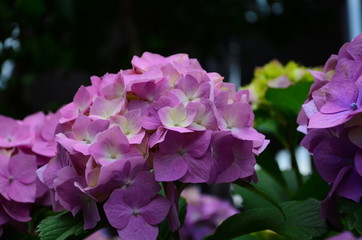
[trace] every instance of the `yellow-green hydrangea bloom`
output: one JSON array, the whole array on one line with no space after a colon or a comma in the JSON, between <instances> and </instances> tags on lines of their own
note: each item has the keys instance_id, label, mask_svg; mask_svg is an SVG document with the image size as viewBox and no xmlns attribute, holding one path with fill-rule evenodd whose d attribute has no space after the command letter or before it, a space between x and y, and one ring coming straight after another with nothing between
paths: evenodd
<instances>
[{"instance_id":1,"label":"yellow-green hydrangea bloom","mask_svg":"<svg viewBox=\"0 0 362 240\"><path fill-rule=\"evenodd\" d=\"M257 67L254 73L254 77L249 85L244 86L243 89L249 89L251 96L251 101L254 107L256 107L261 103L265 103L265 94L268 88L286 88L300 81L306 81L313 82L314 78L308 71L309 68L300 65L293 61L288 62L285 66L277 60L273 60L262 67ZM317 68L313 68L314 71Z\"/></svg>"}]
</instances>

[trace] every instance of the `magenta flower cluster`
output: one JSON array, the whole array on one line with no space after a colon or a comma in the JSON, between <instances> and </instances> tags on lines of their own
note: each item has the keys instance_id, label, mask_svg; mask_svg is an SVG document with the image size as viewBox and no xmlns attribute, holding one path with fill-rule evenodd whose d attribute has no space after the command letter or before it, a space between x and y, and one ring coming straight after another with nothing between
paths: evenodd
<instances>
[{"instance_id":1,"label":"magenta flower cluster","mask_svg":"<svg viewBox=\"0 0 362 240\"><path fill-rule=\"evenodd\" d=\"M200 240L209 235L213 234L219 225L225 220L229 217L233 215L239 213L228 201L220 199L214 196L199 193L201 191L195 187L190 187L185 189L182 193L182 197L186 198L187 204L187 208L185 220L183 225L180 230L180 240Z\"/></svg>"},{"instance_id":2,"label":"magenta flower cluster","mask_svg":"<svg viewBox=\"0 0 362 240\"><path fill-rule=\"evenodd\" d=\"M362 120L361 122L362 103L362 35L358 35L351 43L344 44L337 55L332 55L326 63L322 72L311 71L315 78L315 81L310 90L307 101L303 104L302 109L298 117L299 129L307 134L301 144L309 150L313 155L314 163L321 177L332 185L330 196L336 193L340 196L350 199L356 202L360 202L362 194Z\"/></svg>"},{"instance_id":3,"label":"magenta flower cluster","mask_svg":"<svg viewBox=\"0 0 362 240\"><path fill-rule=\"evenodd\" d=\"M59 110L60 117L56 132L56 140L59 144L57 156L37 172L40 179L49 187L54 210L70 210L74 215L82 211L86 230L94 227L100 219L98 209L102 204L109 223L116 228L121 239L134 239L135 234L143 239L156 239L158 232L158 224L168 216L171 229L176 231L180 226L177 214L178 190L174 182L191 183L215 183L231 182L240 178L250 181L255 179L255 156L266 147L268 140L253 128L254 117L249 101L249 93L245 90L236 91L233 84L222 82L223 78L218 74L205 72L196 59L191 59L185 54L179 54L166 57L146 52L140 57L133 57L132 62L133 69L121 71L115 74L106 74L101 77L91 76L91 86L81 86L74 97L73 101ZM161 188L160 182L165 182L167 197L159 195Z\"/></svg>"},{"instance_id":4,"label":"magenta flower cluster","mask_svg":"<svg viewBox=\"0 0 362 240\"><path fill-rule=\"evenodd\" d=\"M58 114L52 114L45 115L40 112L27 117L22 121L3 116L0 116L0 203L0 237L2 232L2 227L6 224L11 224L16 227L27 221L31 220L30 213L30 209L33 203L48 205L50 204L48 192L48 188L40 182L36 175L37 168L48 163L50 159L56 155L56 143L54 133L56 127L58 123Z\"/></svg>"}]
</instances>

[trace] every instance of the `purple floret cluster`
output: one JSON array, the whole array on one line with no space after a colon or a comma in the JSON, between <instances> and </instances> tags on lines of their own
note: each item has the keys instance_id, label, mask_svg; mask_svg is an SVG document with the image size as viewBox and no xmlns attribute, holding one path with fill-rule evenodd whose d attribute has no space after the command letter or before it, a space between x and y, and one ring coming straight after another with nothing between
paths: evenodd
<instances>
[{"instance_id":1,"label":"purple floret cluster","mask_svg":"<svg viewBox=\"0 0 362 240\"><path fill-rule=\"evenodd\" d=\"M167 217L169 221L171 230L176 231L180 226L177 214L177 205L180 188L176 188L175 182L188 183L218 183L231 182L241 178L247 181L255 180L255 155L259 154L268 144L268 140L253 128L254 116L249 101L249 93L245 90L236 91L233 84L222 82L223 78L218 74L205 72L196 59L191 59L185 54L178 54L167 57L145 52L141 57L133 57L132 62L133 68L100 77L95 76L91 77L91 86L81 86L71 102L59 110L59 123L56 129L57 155L47 164L37 171L40 180L49 188L53 209L57 211L68 210L74 215L81 211L84 217L84 228L89 229L94 227L100 219L99 208L103 206L108 221L115 228L122 239L156 239L158 232L157 225ZM164 182L166 197L160 196L161 182Z\"/></svg>"},{"instance_id":2,"label":"purple floret cluster","mask_svg":"<svg viewBox=\"0 0 362 240\"><path fill-rule=\"evenodd\" d=\"M299 130L307 134L301 144L309 150L313 155L314 163L317 170L323 179L331 184L332 188L329 197L334 194L350 199L356 202L360 202L362 193L362 116L362 35L358 35L351 43L344 44L339 51L338 55L332 55L326 63L322 72L311 71L315 78L315 81L310 90L307 101L303 104L302 109L298 117Z\"/></svg>"},{"instance_id":3,"label":"purple floret cluster","mask_svg":"<svg viewBox=\"0 0 362 240\"><path fill-rule=\"evenodd\" d=\"M16 227L22 228L21 224L31 220L30 214L30 210L33 204L50 205L48 190L47 186L40 182L36 175L37 169L50 161L50 159L56 155L56 144L54 133L56 127L58 123L58 114L52 114L44 115L40 112L27 117L22 121L3 116L0 116L0 208L0 237L2 232L2 227L8 223Z\"/></svg>"},{"instance_id":4,"label":"purple floret cluster","mask_svg":"<svg viewBox=\"0 0 362 240\"><path fill-rule=\"evenodd\" d=\"M226 200L222 200L214 196L203 194L201 194L199 189L195 187L190 187L185 189L182 193L182 197L186 198L187 204L187 208L185 220L183 225L180 230L180 240L200 240L209 235L213 234L219 225L225 220L229 217L239 212Z\"/></svg>"}]
</instances>

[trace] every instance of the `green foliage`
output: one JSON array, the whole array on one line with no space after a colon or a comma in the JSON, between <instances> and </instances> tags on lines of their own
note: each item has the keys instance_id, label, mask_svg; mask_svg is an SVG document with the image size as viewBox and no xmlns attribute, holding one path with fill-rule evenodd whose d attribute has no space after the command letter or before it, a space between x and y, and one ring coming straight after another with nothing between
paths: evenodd
<instances>
[{"instance_id":1,"label":"green foliage","mask_svg":"<svg viewBox=\"0 0 362 240\"><path fill-rule=\"evenodd\" d=\"M290 113L296 116L299 112L303 103L307 99L307 95L309 91L310 87L312 83L310 82L300 82L287 88L269 88L267 91L265 96L267 101L270 102L273 107L284 113ZM293 119L296 120L296 118Z\"/></svg>"},{"instance_id":2,"label":"green foliage","mask_svg":"<svg viewBox=\"0 0 362 240\"><path fill-rule=\"evenodd\" d=\"M5 228L2 237L1 235L1 239L21 240L37 240L40 239L36 236L31 234L18 231L14 231L14 229L10 228Z\"/></svg>"},{"instance_id":3,"label":"green foliage","mask_svg":"<svg viewBox=\"0 0 362 240\"><path fill-rule=\"evenodd\" d=\"M180 197L178 203L178 213L181 225L182 226L184 222L186 216L187 210L187 203L185 199L186 198Z\"/></svg>"},{"instance_id":4,"label":"green foliage","mask_svg":"<svg viewBox=\"0 0 362 240\"><path fill-rule=\"evenodd\" d=\"M286 188L287 184L284 177L282 172L279 167L277 163L274 159L274 154L276 154L272 152L270 148L267 148L259 155L257 160L259 165L260 166L261 166L266 173L268 173L271 178L282 186ZM259 179L262 177L262 178L265 176L261 176L258 173L258 177Z\"/></svg>"},{"instance_id":5,"label":"green foliage","mask_svg":"<svg viewBox=\"0 0 362 240\"><path fill-rule=\"evenodd\" d=\"M344 213L346 221L347 221L348 229L351 230L356 230L361 236L362 234L362 204L351 201L352 200L343 199L341 202L341 209L342 213Z\"/></svg>"},{"instance_id":6,"label":"green foliage","mask_svg":"<svg viewBox=\"0 0 362 240\"><path fill-rule=\"evenodd\" d=\"M41 221L37 228L37 230L39 233L40 240L64 240L71 236L76 236L80 235L84 233L83 226L83 221L78 214L75 218L68 212L63 212L54 216L50 216Z\"/></svg>"},{"instance_id":7,"label":"green foliage","mask_svg":"<svg viewBox=\"0 0 362 240\"><path fill-rule=\"evenodd\" d=\"M239 194L243 199L243 207L246 209L250 209L263 207L275 205L279 207L280 203L289 199L288 196L282 187L268 174L264 171L256 171L259 179L258 183L254 184L254 183L251 184L252 188L247 188L234 184L234 193ZM264 194L260 194L261 191ZM264 196L267 196L267 200Z\"/></svg>"},{"instance_id":8,"label":"green foliage","mask_svg":"<svg viewBox=\"0 0 362 240\"><path fill-rule=\"evenodd\" d=\"M311 175L303 177L302 185L298 188L298 183L296 177L295 172L291 170L281 171L282 177L288 183L285 185L280 184L273 176L274 175L264 170L257 171L258 181L259 182L250 184L259 191L263 193L263 195L259 194L248 189L234 184L234 193L243 197L243 207L246 209L251 209L274 205L274 204L262 196L266 195L279 205L283 202L293 200L303 200L309 198L313 198L319 200L323 200L327 195L329 188L328 184L323 180L320 177L316 172Z\"/></svg>"},{"instance_id":9,"label":"green foliage","mask_svg":"<svg viewBox=\"0 0 362 240\"><path fill-rule=\"evenodd\" d=\"M262 67L255 68L254 77L250 84L244 87L250 90L253 96L253 101L254 107L258 108L260 105L268 103L268 98L266 94L271 89L284 89L289 86L297 84L301 82L307 82L311 83L314 79L312 75L308 72L307 68L300 65L292 61L291 61L284 66L277 60L273 60Z\"/></svg>"},{"instance_id":10,"label":"green foliage","mask_svg":"<svg viewBox=\"0 0 362 240\"><path fill-rule=\"evenodd\" d=\"M308 199L304 201L295 201L285 202L281 204L281 207L286 216L285 220L280 212L276 207L261 208L249 210L233 216L224 221L218 229L215 234L207 238L207 240L223 240L232 239L241 235L242 235L269 229L283 236L287 239L299 240L312 238L323 234L328 230L325 221L319 218L320 205L319 201L312 199Z\"/></svg>"},{"instance_id":11,"label":"green foliage","mask_svg":"<svg viewBox=\"0 0 362 240\"><path fill-rule=\"evenodd\" d=\"M270 203L271 204L278 209L279 209L284 218L285 218L283 211L279 205L279 203L269 195L265 193L265 192L260 186L255 184L253 185L249 183L245 182L241 180L238 180L234 183L259 196Z\"/></svg>"},{"instance_id":12,"label":"green foliage","mask_svg":"<svg viewBox=\"0 0 362 240\"><path fill-rule=\"evenodd\" d=\"M328 183L323 180L317 172L314 172L313 174L308 177L308 178L301 187L297 191L293 196L293 200L301 200L312 197L318 200L322 200L325 199L328 193L330 187L329 187Z\"/></svg>"},{"instance_id":13,"label":"green foliage","mask_svg":"<svg viewBox=\"0 0 362 240\"><path fill-rule=\"evenodd\" d=\"M265 231L256 232L251 234L240 236L236 238L232 239L235 240L284 240L286 239L282 236L272 231L268 230L263 230Z\"/></svg>"}]
</instances>

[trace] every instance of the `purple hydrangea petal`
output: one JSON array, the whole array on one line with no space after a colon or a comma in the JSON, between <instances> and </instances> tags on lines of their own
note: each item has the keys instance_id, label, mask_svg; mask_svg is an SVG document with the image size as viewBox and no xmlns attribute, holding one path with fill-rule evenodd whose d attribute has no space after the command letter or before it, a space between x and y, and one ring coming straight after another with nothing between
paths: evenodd
<instances>
[{"instance_id":1,"label":"purple hydrangea petal","mask_svg":"<svg viewBox=\"0 0 362 240\"><path fill-rule=\"evenodd\" d=\"M108 220L112 226L116 228L117 229L123 229L128 225L130 224L131 218L133 214L133 208L124 202L124 192L122 189L118 189L114 191L113 191L109 198L105 203L104 206L104 210Z\"/></svg>"},{"instance_id":2,"label":"purple hydrangea petal","mask_svg":"<svg viewBox=\"0 0 362 240\"><path fill-rule=\"evenodd\" d=\"M158 227L153 225L148 224L141 216L137 216L135 217L131 217L127 226L117 231L121 239L134 239L136 235L138 240L156 240L158 233Z\"/></svg>"},{"instance_id":3,"label":"purple hydrangea petal","mask_svg":"<svg viewBox=\"0 0 362 240\"><path fill-rule=\"evenodd\" d=\"M72 102L68 104L63 106L59 111L61 116L59 120L59 123L65 123L70 121L76 119L79 113L78 109L73 102Z\"/></svg>"},{"instance_id":4,"label":"purple hydrangea petal","mask_svg":"<svg viewBox=\"0 0 362 240\"><path fill-rule=\"evenodd\" d=\"M99 164L104 165L108 164L112 162L127 158L140 156L140 153L135 149L130 146L128 140L119 127L115 126L99 134L96 142L92 144L89 148L89 152Z\"/></svg>"},{"instance_id":5,"label":"purple hydrangea petal","mask_svg":"<svg viewBox=\"0 0 362 240\"><path fill-rule=\"evenodd\" d=\"M211 160L211 152L207 152L205 155L199 158L191 157L190 155L186 154L184 155L184 159L188 164L188 168L186 174L178 181L189 183L200 183L207 182L209 179Z\"/></svg>"},{"instance_id":6,"label":"purple hydrangea petal","mask_svg":"<svg viewBox=\"0 0 362 240\"><path fill-rule=\"evenodd\" d=\"M357 240L357 238L350 232L345 232L338 234L332 237L327 238L326 240Z\"/></svg>"},{"instance_id":7,"label":"purple hydrangea petal","mask_svg":"<svg viewBox=\"0 0 362 240\"><path fill-rule=\"evenodd\" d=\"M9 165L9 173L17 180L25 184L31 184L35 182L36 177L35 172L37 168L36 159L33 155L18 154L10 158Z\"/></svg>"},{"instance_id":8,"label":"purple hydrangea petal","mask_svg":"<svg viewBox=\"0 0 362 240\"><path fill-rule=\"evenodd\" d=\"M71 154L73 154L75 153L74 146L76 143L77 145L79 141L71 138L68 138L65 134L61 133L57 133L55 138L57 142Z\"/></svg>"},{"instance_id":9,"label":"purple hydrangea petal","mask_svg":"<svg viewBox=\"0 0 362 240\"><path fill-rule=\"evenodd\" d=\"M91 140L95 138L97 134L104 131L108 129L109 125L109 121L108 120L99 119L92 121L88 126L87 131L89 139Z\"/></svg>"},{"instance_id":10,"label":"purple hydrangea petal","mask_svg":"<svg viewBox=\"0 0 362 240\"><path fill-rule=\"evenodd\" d=\"M178 213L178 201L179 199L177 189L173 182L167 182L166 185L166 191L167 199L169 199L171 203L170 211L169 212L167 217L168 217L170 229L173 232L180 228L181 225Z\"/></svg>"},{"instance_id":11,"label":"purple hydrangea petal","mask_svg":"<svg viewBox=\"0 0 362 240\"><path fill-rule=\"evenodd\" d=\"M239 128L252 127L251 123L252 123L254 118L252 112L251 106L249 104L243 103L235 103L231 104L225 105L219 109L219 113L217 117L218 123L220 130L229 130L232 128Z\"/></svg>"},{"instance_id":12,"label":"purple hydrangea petal","mask_svg":"<svg viewBox=\"0 0 362 240\"><path fill-rule=\"evenodd\" d=\"M340 196L350 199L356 202L360 202L362 194L361 183L362 185L362 177L358 174L354 168L351 168L348 173L344 176L343 180L339 183L336 191L337 191Z\"/></svg>"},{"instance_id":13,"label":"purple hydrangea petal","mask_svg":"<svg viewBox=\"0 0 362 240\"><path fill-rule=\"evenodd\" d=\"M15 147L21 145L26 145L30 143L30 127L26 125L21 124L17 121L11 118L3 116L0 116L0 123L2 127L0 129L0 147L8 148Z\"/></svg>"},{"instance_id":14,"label":"purple hydrangea petal","mask_svg":"<svg viewBox=\"0 0 362 240\"><path fill-rule=\"evenodd\" d=\"M302 140L300 144L301 145L307 149L309 150L309 152L313 153L315 148L324 140L328 138L333 137L330 130L326 129L311 129L308 133Z\"/></svg>"},{"instance_id":15,"label":"purple hydrangea petal","mask_svg":"<svg viewBox=\"0 0 362 240\"><path fill-rule=\"evenodd\" d=\"M74 123L72 127L72 132L75 139L79 140L86 139L87 137L87 127L92 121L90 118L82 114L79 114Z\"/></svg>"},{"instance_id":16,"label":"purple hydrangea petal","mask_svg":"<svg viewBox=\"0 0 362 240\"><path fill-rule=\"evenodd\" d=\"M157 152L154 158L154 161L155 177L157 181L174 181L179 179L185 175L187 171L188 167L188 165L184 158L181 156L173 154L162 154L161 152Z\"/></svg>"},{"instance_id":17,"label":"purple hydrangea petal","mask_svg":"<svg viewBox=\"0 0 362 240\"><path fill-rule=\"evenodd\" d=\"M95 227L100 220L100 217L97 206L96 201L90 198L87 198L89 199L83 202L81 207L84 221L84 230L91 229Z\"/></svg>"},{"instance_id":18,"label":"purple hydrangea petal","mask_svg":"<svg viewBox=\"0 0 362 240\"><path fill-rule=\"evenodd\" d=\"M31 184L24 184L19 181L14 180L9 186L7 190L8 197L12 200L17 202L28 203L34 203L36 198L36 183L34 182Z\"/></svg>"},{"instance_id":19,"label":"purple hydrangea petal","mask_svg":"<svg viewBox=\"0 0 362 240\"><path fill-rule=\"evenodd\" d=\"M74 105L78 108L80 112L84 112L91 104L92 99L90 94L86 87L82 86L78 89L78 90L73 99Z\"/></svg>"},{"instance_id":20,"label":"purple hydrangea petal","mask_svg":"<svg viewBox=\"0 0 362 240\"><path fill-rule=\"evenodd\" d=\"M132 85L132 92L133 92L138 96L149 101L155 100L154 99L154 97L156 93L156 85L155 81L151 81L153 80L150 81L141 83L136 83Z\"/></svg>"},{"instance_id":21,"label":"purple hydrangea petal","mask_svg":"<svg viewBox=\"0 0 362 240\"><path fill-rule=\"evenodd\" d=\"M211 140L212 131L206 130L207 131L197 132L185 135L184 141L185 145L185 149L188 153L194 157L202 157L206 152L209 148L209 147Z\"/></svg>"},{"instance_id":22,"label":"purple hydrangea petal","mask_svg":"<svg viewBox=\"0 0 362 240\"><path fill-rule=\"evenodd\" d=\"M22 222L27 222L31 220L30 213L30 205L25 203L20 203L13 201L8 201L2 198L0 198L0 201L2 206L4 210L9 216L17 221Z\"/></svg>"},{"instance_id":23,"label":"purple hydrangea petal","mask_svg":"<svg viewBox=\"0 0 362 240\"><path fill-rule=\"evenodd\" d=\"M329 182L333 182L336 178L339 171L345 166L351 165L353 163L356 150L356 147L346 141L346 138L342 139L333 138L329 138L320 143L314 150L314 162L317 169L323 179Z\"/></svg>"},{"instance_id":24,"label":"purple hydrangea petal","mask_svg":"<svg viewBox=\"0 0 362 240\"><path fill-rule=\"evenodd\" d=\"M362 177L362 151L360 150L359 150L356 155L355 157L355 161L354 162L355 168L358 174Z\"/></svg>"},{"instance_id":25,"label":"purple hydrangea petal","mask_svg":"<svg viewBox=\"0 0 362 240\"><path fill-rule=\"evenodd\" d=\"M137 210L142 217L147 223L152 225L156 225L162 222L166 217L169 211L171 205L170 201L158 195L151 200L150 203L143 207Z\"/></svg>"},{"instance_id":26,"label":"purple hydrangea petal","mask_svg":"<svg viewBox=\"0 0 362 240\"><path fill-rule=\"evenodd\" d=\"M328 128L337 126L342 124L346 122L350 119L352 118L352 116L348 114L345 113L347 112L342 112L334 114L324 114L320 112L318 112L311 116L309 120L308 128Z\"/></svg>"},{"instance_id":27,"label":"purple hydrangea petal","mask_svg":"<svg viewBox=\"0 0 362 240\"><path fill-rule=\"evenodd\" d=\"M90 109L90 117L94 118L95 119L108 119L112 116L115 115L120 112L123 106L122 101L118 99L113 100L109 100L99 97L94 100L93 104Z\"/></svg>"},{"instance_id":28,"label":"purple hydrangea petal","mask_svg":"<svg viewBox=\"0 0 362 240\"><path fill-rule=\"evenodd\" d=\"M212 150L213 148L213 171L210 180L218 183L227 182L231 182L236 180L240 178L245 178L250 176L254 174L255 158L254 154L252 153L253 143L250 141L246 141L235 138L229 133L225 132L221 132L213 134Z\"/></svg>"},{"instance_id":29,"label":"purple hydrangea petal","mask_svg":"<svg viewBox=\"0 0 362 240\"><path fill-rule=\"evenodd\" d=\"M244 127L246 128L233 128L231 129L231 133L237 138L242 140L246 140L255 141L257 145L258 144L261 145L264 141L265 140L265 136L262 134L258 132L253 128L249 127Z\"/></svg>"},{"instance_id":30,"label":"purple hydrangea petal","mask_svg":"<svg viewBox=\"0 0 362 240\"><path fill-rule=\"evenodd\" d=\"M169 107L167 106L159 110L158 113L160 120L164 126L164 127L174 131L181 132L181 133L186 132L190 132L192 131L186 128L187 127L192 123L194 118L196 114L196 112L194 109L185 107L183 104L180 104L174 107Z\"/></svg>"},{"instance_id":31,"label":"purple hydrangea petal","mask_svg":"<svg viewBox=\"0 0 362 240\"><path fill-rule=\"evenodd\" d=\"M132 196L135 196L140 193L143 193L143 197L146 201L147 198L151 198L158 193L161 189L161 188L158 182L156 182L154 174L152 173L148 170L145 171L142 171L137 174L133 179L131 177L129 183L126 183L125 190L128 194L124 196L126 202L127 201L133 201L134 197Z\"/></svg>"}]
</instances>

